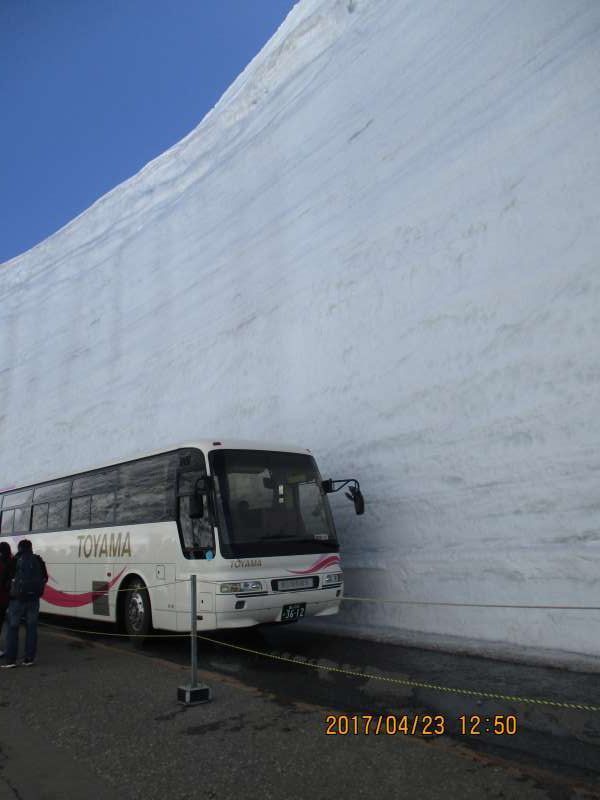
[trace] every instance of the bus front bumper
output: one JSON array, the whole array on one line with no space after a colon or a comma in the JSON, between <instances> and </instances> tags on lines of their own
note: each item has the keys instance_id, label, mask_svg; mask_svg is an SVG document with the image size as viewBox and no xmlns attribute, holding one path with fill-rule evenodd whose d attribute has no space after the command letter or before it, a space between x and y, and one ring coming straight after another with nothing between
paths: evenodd
<instances>
[{"instance_id":1,"label":"bus front bumper","mask_svg":"<svg viewBox=\"0 0 600 800\"><path fill-rule=\"evenodd\" d=\"M333 615L338 613L342 599L342 587L306 592L283 593L279 594L272 593L265 595L252 597L236 596L216 596L216 619L218 628L229 628L242 627L293 620L282 620L283 609L287 606L302 606L304 613L298 619L319 616Z\"/></svg>"}]
</instances>

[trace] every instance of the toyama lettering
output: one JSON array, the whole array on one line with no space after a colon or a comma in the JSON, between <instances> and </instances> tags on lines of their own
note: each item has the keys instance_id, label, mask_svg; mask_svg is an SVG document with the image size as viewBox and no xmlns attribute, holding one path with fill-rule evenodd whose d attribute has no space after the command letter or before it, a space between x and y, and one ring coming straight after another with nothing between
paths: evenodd
<instances>
[{"instance_id":1,"label":"toyama lettering","mask_svg":"<svg viewBox=\"0 0 600 800\"><path fill-rule=\"evenodd\" d=\"M78 535L79 545L78 557L82 558L120 557L132 555L131 549L130 532L124 533Z\"/></svg>"},{"instance_id":2,"label":"toyama lettering","mask_svg":"<svg viewBox=\"0 0 600 800\"><path fill-rule=\"evenodd\" d=\"M262 559L236 559L231 564L231 568L262 567Z\"/></svg>"}]
</instances>

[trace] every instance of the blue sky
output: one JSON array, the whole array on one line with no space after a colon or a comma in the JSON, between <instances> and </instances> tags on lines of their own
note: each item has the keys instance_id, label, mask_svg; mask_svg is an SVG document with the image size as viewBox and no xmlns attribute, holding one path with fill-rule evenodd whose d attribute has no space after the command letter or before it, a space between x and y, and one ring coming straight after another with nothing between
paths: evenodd
<instances>
[{"instance_id":1,"label":"blue sky","mask_svg":"<svg viewBox=\"0 0 600 800\"><path fill-rule=\"evenodd\" d=\"M34 246L91 205L95 200L126 179L193 129L281 24L296 0L80 0L0 0L0 263Z\"/></svg>"}]
</instances>

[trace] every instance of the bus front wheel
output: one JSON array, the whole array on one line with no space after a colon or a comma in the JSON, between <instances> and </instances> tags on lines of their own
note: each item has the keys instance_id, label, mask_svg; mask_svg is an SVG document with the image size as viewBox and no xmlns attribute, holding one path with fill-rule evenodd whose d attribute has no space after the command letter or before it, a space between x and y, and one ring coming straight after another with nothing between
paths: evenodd
<instances>
[{"instance_id":1,"label":"bus front wheel","mask_svg":"<svg viewBox=\"0 0 600 800\"><path fill-rule=\"evenodd\" d=\"M125 632L129 635L136 646L142 646L146 637L150 634L152 627L152 618L150 602L148 591L142 579L136 578L128 585L123 604L123 621Z\"/></svg>"}]
</instances>

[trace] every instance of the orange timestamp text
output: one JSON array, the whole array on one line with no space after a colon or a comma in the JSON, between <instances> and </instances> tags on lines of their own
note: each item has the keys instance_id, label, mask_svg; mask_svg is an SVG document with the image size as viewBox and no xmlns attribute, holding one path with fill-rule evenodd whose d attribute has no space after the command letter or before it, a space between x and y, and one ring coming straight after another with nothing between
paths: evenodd
<instances>
[{"instance_id":1,"label":"orange timestamp text","mask_svg":"<svg viewBox=\"0 0 600 800\"><path fill-rule=\"evenodd\" d=\"M389 735L440 736L446 733L456 733L466 736L478 736L486 734L498 736L503 735L514 736L517 732L517 717L513 715L495 715L491 716L465 715L450 719L442 715L418 714L413 715L403 714L366 714L330 714L325 717L325 734L342 736L353 735Z\"/></svg>"}]
</instances>

